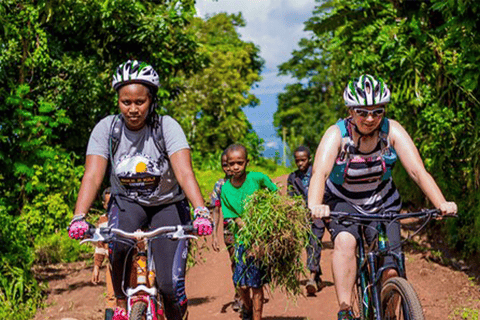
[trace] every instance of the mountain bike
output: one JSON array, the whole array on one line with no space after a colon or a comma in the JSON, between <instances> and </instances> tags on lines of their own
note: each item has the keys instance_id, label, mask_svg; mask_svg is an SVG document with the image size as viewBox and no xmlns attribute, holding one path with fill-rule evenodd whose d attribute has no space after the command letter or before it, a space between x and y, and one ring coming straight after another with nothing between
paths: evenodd
<instances>
[{"instance_id":1,"label":"mountain bike","mask_svg":"<svg viewBox=\"0 0 480 320\"><path fill-rule=\"evenodd\" d=\"M91 225L86 234L88 238L84 239L79 243L94 242L110 242L115 241L129 245L130 249L133 253L129 286L126 290L125 294L127 298L127 312L129 320L164 320L161 301L155 283L155 269L151 246L152 240L160 238L167 238L172 240L191 239L197 239L197 237L191 234L195 231L194 227L190 225L178 225L162 227L146 232L142 231L128 232L114 228L96 228ZM122 282L122 289L124 286L126 276L124 271ZM126 256L125 265L128 260L129 252Z\"/></svg>"},{"instance_id":2,"label":"mountain bike","mask_svg":"<svg viewBox=\"0 0 480 320\"><path fill-rule=\"evenodd\" d=\"M338 212L331 212L329 217L345 225L358 224L361 229L361 235L357 247L357 277L353 294L352 306L356 318L362 320L424 320L423 309L414 289L406 278L405 259L403 252L394 252L388 243L387 230L393 222L411 218L422 218L426 220L416 233L423 229L429 221L439 215L439 210L434 209L419 212L374 214L365 215L361 214ZM393 266L382 266L382 261L388 256L393 257L395 266L398 276L382 282L382 276L387 269ZM377 233L371 244L367 248L364 231L367 228L375 228ZM369 226L370 222L379 222L375 227Z\"/></svg>"}]
</instances>

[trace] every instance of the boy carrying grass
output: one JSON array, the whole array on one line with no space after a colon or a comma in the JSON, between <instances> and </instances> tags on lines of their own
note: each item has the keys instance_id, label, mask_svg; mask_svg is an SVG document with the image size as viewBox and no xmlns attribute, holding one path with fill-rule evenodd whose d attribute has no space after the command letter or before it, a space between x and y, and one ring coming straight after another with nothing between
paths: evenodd
<instances>
[{"instance_id":1,"label":"boy carrying grass","mask_svg":"<svg viewBox=\"0 0 480 320\"><path fill-rule=\"evenodd\" d=\"M223 185L221 195L221 204L224 219L232 219L235 223L235 231L244 226L242 218L247 198L256 191L263 188L267 188L272 191L277 191L277 186L263 173L245 171L249 161L246 148L240 144L235 144L228 147L226 151L228 168L232 177ZM266 284L265 272L254 259L250 256L242 244L235 240L235 270L233 276L233 281L239 292L243 303L242 320L261 320L262 316L264 292L263 291L263 285Z\"/></svg>"}]
</instances>

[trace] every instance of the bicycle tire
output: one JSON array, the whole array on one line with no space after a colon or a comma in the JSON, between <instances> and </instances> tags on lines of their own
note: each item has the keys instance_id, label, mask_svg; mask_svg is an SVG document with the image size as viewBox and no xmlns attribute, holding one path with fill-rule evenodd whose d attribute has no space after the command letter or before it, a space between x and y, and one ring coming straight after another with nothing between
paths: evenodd
<instances>
[{"instance_id":1,"label":"bicycle tire","mask_svg":"<svg viewBox=\"0 0 480 320\"><path fill-rule=\"evenodd\" d=\"M413 287L405 278L395 277L388 280L383 284L381 292L382 319L387 320L393 319L400 320L424 320L423 308Z\"/></svg>"},{"instance_id":2,"label":"bicycle tire","mask_svg":"<svg viewBox=\"0 0 480 320\"><path fill-rule=\"evenodd\" d=\"M357 283L354 288L354 289L352 293L352 300L351 304L355 318L355 319L362 320L373 320L373 311L371 308L371 299L368 299L369 303L370 304L366 307L364 304L364 292L362 292L362 288L360 284L361 283ZM369 309L368 316L365 316L365 308ZM356 280L359 281L361 280Z\"/></svg>"},{"instance_id":3,"label":"bicycle tire","mask_svg":"<svg viewBox=\"0 0 480 320\"><path fill-rule=\"evenodd\" d=\"M363 305L362 300L363 302L363 296L361 290L361 286L358 284L356 284L352 292L352 299L351 304L353 313L356 319L364 320L363 313Z\"/></svg>"},{"instance_id":4,"label":"bicycle tire","mask_svg":"<svg viewBox=\"0 0 480 320\"><path fill-rule=\"evenodd\" d=\"M145 302L141 301L138 301L133 304L129 320L145 320L146 318L147 305Z\"/></svg>"}]
</instances>

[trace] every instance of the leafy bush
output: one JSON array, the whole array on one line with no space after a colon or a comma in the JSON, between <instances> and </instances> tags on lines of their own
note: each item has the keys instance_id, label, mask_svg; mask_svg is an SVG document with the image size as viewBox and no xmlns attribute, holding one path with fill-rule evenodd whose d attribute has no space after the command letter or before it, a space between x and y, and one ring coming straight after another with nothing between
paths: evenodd
<instances>
[{"instance_id":1,"label":"leafy bush","mask_svg":"<svg viewBox=\"0 0 480 320\"><path fill-rule=\"evenodd\" d=\"M34 247L35 259L35 263L44 264L49 264L63 262L73 262L82 258L84 254L88 254L87 257L93 257L93 248L89 245L80 245L79 241L75 241L69 238L66 231L61 231L39 238Z\"/></svg>"},{"instance_id":2,"label":"leafy bush","mask_svg":"<svg viewBox=\"0 0 480 320\"><path fill-rule=\"evenodd\" d=\"M2 266L0 277L0 318L3 319L29 320L33 317L38 307L40 307L42 299L41 291L35 279L29 270L18 267L13 267L8 264Z\"/></svg>"}]
</instances>

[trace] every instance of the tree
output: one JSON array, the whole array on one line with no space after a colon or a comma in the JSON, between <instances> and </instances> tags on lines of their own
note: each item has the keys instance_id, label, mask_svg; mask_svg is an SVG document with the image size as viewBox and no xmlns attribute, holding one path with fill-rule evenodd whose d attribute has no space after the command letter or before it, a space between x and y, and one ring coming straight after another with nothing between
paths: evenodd
<instances>
[{"instance_id":1,"label":"tree","mask_svg":"<svg viewBox=\"0 0 480 320\"><path fill-rule=\"evenodd\" d=\"M259 156L260 138L253 132L252 127L242 110L243 107L254 106L258 103L258 99L249 91L253 85L260 80L260 72L264 63L259 54L259 49L252 43L241 40L236 28L246 25L241 15L220 13L205 19L195 18L190 27L190 32L195 35L201 45L200 51L207 59L207 65L203 70L185 79L181 92L176 100L171 103L168 108L168 113L173 114L181 124L194 148L204 154L217 154L230 144L236 142L242 142L249 146L249 151L255 156Z\"/></svg>"},{"instance_id":2,"label":"tree","mask_svg":"<svg viewBox=\"0 0 480 320\"><path fill-rule=\"evenodd\" d=\"M75 155L84 153L90 132L99 119L116 111L115 94L111 87L112 73L116 66L128 59L143 60L155 65L161 79L162 88L159 93L160 103L164 104L174 97L175 85L179 79L203 67L195 35L186 31L187 27L195 12L193 0L120 0L116 1L94 0L67 0L63 1L45 0L6 0L0 2L0 131L0 221L2 225L0 277L0 295L2 302L0 318L30 319L39 299L38 289L29 272L33 258L30 247L37 237L44 237L54 232L64 231L71 213L82 170L78 165L84 159Z\"/></svg>"},{"instance_id":3,"label":"tree","mask_svg":"<svg viewBox=\"0 0 480 320\"><path fill-rule=\"evenodd\" d=\"M287 87L286 92L279 95L279 108L276 114L276 123L279 127L279 135L282 127L293 123L296 135L303 135L309 143L318 143L325 129L345 114L342 97L345 84L352 78L367 73L384 78L392 91L392 101L387 108L387 116L398 120L412 136L423 157L428 170L432 172L449 199L455 199L460 205L461 218L450 239L470 249L480 250L480 234L471 235L471 224L480 225L480 212L476 205L480 180L479 149L475 147L480 142L478 133L479 127L478 121L480 90L478 70L480 49L478 32L480 3L474 1L452 2L438 0L424 1L333 0L329 1L320 1L312 16L305 24L305 29L312 32L312 38L300 40L300 50L294 52L291 59L280 66L280 72L294 76L299 82ZM418 206L422 201L409 179L400 179L399 187L407 200L415 200Z\"/></svg>"}]
</instances>

